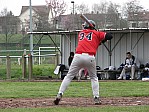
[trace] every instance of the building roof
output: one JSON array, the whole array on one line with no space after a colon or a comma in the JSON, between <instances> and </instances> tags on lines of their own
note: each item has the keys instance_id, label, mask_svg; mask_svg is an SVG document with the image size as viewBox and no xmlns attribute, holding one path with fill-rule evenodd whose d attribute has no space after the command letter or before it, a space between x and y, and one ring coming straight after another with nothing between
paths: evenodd
<instances>
[{"instance_id":1,"label":"building roof","mask_svg":"<svg viewBox=\"0 0 149 112\"><path fill-rule=\"evenodd\" d=\"M98 13L94 14L96 13L93 13L89 14L83 14L89 19L95 21L96 25L96 28L100 28L98 27L102 28L105 27L105 24L107 28L111 28L115 28L114 25L116 22L117 19L118 21L118 15L116 14L100 14ZM78 29L82 28L82 23L84 23L84 19L83 21L80 16L81 16L81 14L77 14L73 15L74 14L69 14L67 15L61 15L58 17L57 18L57 19L64 28L65 29L71 30L74 29ZM109 27L108 26L109 24Z\"/></svg>"},{"instance_id":2,"label":"building roof","mask_svg":"<svg viewBox=\"0 0 149 112\"><path fill-rule=\"evenodd\" d=\"M112 19L118 18L118 15L116 14L84 14L86 17L91 19L95 21L97 21L97 20L102 22L103 20L104 22L106 17L107 21L107 22L111 22L111 18ZM74 15L73 14L70 14L66 15L59 15L61 16L61 20L62 19L67 17L68 18L74 17ZM75 18L77 18L81 19L80 16L82 14L75 14Z\"/></svg>"},{"instance_id":3,"label":"building roof","mask_svg":"<svg viewBox=\"0 0 149 112\"><path fill-rule=\"evenodd\" d=\"M124 28L120 29L99 29L97 30L104 31L114 33L138 33L149 32L149 28ZM59 35L64 34L78 34L78 32L82 31L80 30L69 30L67 31L58 31L44 32L27 32L27 34L45 34L43 35L52 34L61 34Z\"/></svg>"},{"instance_id":4,"label":"building roof","mask_svg":"<svg viewBox=\"0 0 149 112\"><path fill-rule=\"evenodd\" d=\"M141 11L143 12L131 13L130 13L128 17L128 21L137 21L135 20L140 21L144 21L149 20L149 12L147 11Z\"/></svg>"},{"instance_id":5,"label":"building roof","mask_svg":"<svg viewBox=\"0 0 149 112\"><path fill-rule=\"evenodd\" d=\"M36 12L40 15L48 15L49 14L49 10L46 5L39 5L35 6L32 6L32 10L34 10ZM24 12L30 8L29 6L22 6L22 7L20 15L24 13Z\"/></svg>"}]
</instances>

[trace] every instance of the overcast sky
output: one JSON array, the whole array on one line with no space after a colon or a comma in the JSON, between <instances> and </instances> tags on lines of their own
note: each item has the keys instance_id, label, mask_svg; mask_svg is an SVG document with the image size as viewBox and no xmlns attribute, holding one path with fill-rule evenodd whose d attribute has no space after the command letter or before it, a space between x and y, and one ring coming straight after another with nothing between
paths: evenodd
<instances>
[{"instance_id":1,"label":"overcast sky","mask_svg":"<svg viewBox=\"0 0 149 112\"><path fill-rule=\"evenodd\" d=\"M19 16L20 15L21 7L24 6L29 6L29 1L31 0L0 0L0 11L1 11L5 8L7 8L9 12L11 10L15 16ZM70 7L72 7L71 1L73 1L76 3L74 4L79 4L84 3L90 6L98 1L100 2L101 0L64 0L68 5L68 12L70 12L71 14ZM32 0L32 5L46 5L46 4L45 0ZM140 4L147 9L149 9L149 1L147 0L140 0ZM106 0L107 1L112 1L114 3L118 3L116 4L122 5L124 3L128 1L131 1L129 0ZM104 0L102 0L103 2Z\"/></svg>"}]
</instances>

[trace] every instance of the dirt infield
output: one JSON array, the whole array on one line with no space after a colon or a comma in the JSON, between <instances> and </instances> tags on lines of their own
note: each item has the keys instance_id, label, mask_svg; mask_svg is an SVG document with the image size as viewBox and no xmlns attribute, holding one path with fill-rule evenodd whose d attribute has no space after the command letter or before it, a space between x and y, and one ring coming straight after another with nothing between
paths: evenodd
<instances>
[{"instance_id":1,"label":"dirt infield","mask_svg":"<svg viewBox=\"0 0 149 112\"><path fill-rule=\"evenodd\" d=\"M117 98L101 98L102 105L94 105L93 103L93 99L91 98L63 98L59 105L57 106L66 107L90 107L107 106L128 106L145 105L149 105L149 97L121 97ZM29 98L21 98L17 99L0 99L0 108L4 109L7 108L29 108L46 107L55 107L55 105L53 103L54 98L33 98L35 99Z\"/></svg>"}]
</instances>

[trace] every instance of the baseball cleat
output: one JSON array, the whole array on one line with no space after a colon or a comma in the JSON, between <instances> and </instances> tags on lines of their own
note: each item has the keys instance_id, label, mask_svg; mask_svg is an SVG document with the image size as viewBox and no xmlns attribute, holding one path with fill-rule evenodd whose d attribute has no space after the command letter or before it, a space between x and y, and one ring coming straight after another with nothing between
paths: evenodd
<instances>
[{"instance_id":1,"label":"baseball cleat","mask_svg":"<svg viewBox=\"0 0 149 112\"><path fill-rule=\"evenodd\" d=\"M54 101L54 104L57 105L58 105L62 97L62 93L59 93Z\"/></svg>"},{"instance_id":2,"label":"baseball cleat","mask_svg":"<svg viewBox=\"0 0 149 112\"><path fill-rule=\"evenodd\" d=\"M100 105L101 104L101 100L100 102L99 97L94 97L94 104L96 105Z\"/></svg>"}]
</instances>

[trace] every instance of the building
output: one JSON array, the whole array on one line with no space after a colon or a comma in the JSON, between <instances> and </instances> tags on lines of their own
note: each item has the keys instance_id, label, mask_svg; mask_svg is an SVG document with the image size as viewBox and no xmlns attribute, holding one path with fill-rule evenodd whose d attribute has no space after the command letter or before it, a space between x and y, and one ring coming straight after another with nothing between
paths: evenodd
<instances>
[{"instance_id":1,"label":"building","mask_svg":"<svg viewBox=\"0 0 149 112\"><path fill-rule=\"evenodd\" d=\"M133 55L137 57L141 64L145 64L145 63L149 62L149 43L148 45L149 40L148 35L149 37L149 29L147 28L142 29L129 28L127 29L107 29L102 31L112 32L113 38L110 42L108 42L104 44L108 47L107 48L102 44L98 49L96 56L96 61L98 66L99 66L103 69L110 66L114 66L117 68L119 67L122 62L123 64L126 56L126 52L130 51ZM68 32L62 33L61 38L61 50L62 54L61 63L67 65L68 63L68 61L69 53L73 51L74 52L77 45L77 37L78 31L70 31L72 32ZM66 36L67 34L68 36ZM67 37L69 36L69 38Z\"/></svg>"},{"instance_id":2,"label":"building","mask_svg":"<svg viewBox=\"0 0 149 112\"><path fill-rule=\"evenodd\" d=\"M48 24L49 19L52 19L50 18L49 17L49 7L48 9L46 5L40 5L38 6L32 6L32 17L33 21L32 19L33 24L32 25L33 31L36 31L38 27L43 25L45 25L40 23L43 23L45 22L46 25L46 21ZM30 7L28 6L22 6L21 12L19 16L20 20L21 20L20 27L20 32L25 32L29 31L30 17Z\"/></svg>"},{"instance_id":3,"label":"building","mask_svg":"<svg viewBox=\"0 0 149 112\"><path fill-rule=\"evenodd\" d=\"M43 5L39 6L32 6L32 10L33 26L33 31L40 31L39 26L43 26L41 29L48 27L47 29L51 30L48 26L49 26L54 29L57 30L77 30L82 28L81 25L84 22L80 17L81 14L74 14L60 15L56 17L52 17L54 16L54 12L53 12L52 8L46 6L46 5ZM95 21L97 25L96 26L97 29L102 28L102 29L111 28L117 28L124 27L126 26L121 26L119 15L121 14L114 13L112 14L94 13L93 12L89 14L84 14L86 17L91 19ZM21 21L20 30L21 31L29 31L30 10L29 6L22 6L22 8L21 13L19 17ZM46 24L50 24L47 26L46 26L43 25L48 25ZM46 29L42 30L44 31L45 30L46 32ZM42 20L42 22L39 21ZM44 16L44 21L43 19Z\"/></svg>"},{"instance_id":4,"label":"building","mask_svg":"<svg viewBox=\"0 0 149 112\"><path fill-rule=\"evenodd\" d=\"M131 13L129 14L128 19L129 28L148 28L149 26L149 12L147 11L141 11L143 12Z\"/></svg>"},{"instance_id":5,"label":"building","mask_svg":"<svg viewBox=\"0 0 149 112\"><path fill-rule=\"evenodd\" d=\"M149 43L148 45L149 39L149 29L147 28L128 28L126 29L98 29L104 31L109 32L113 35L113 39L110 41L105 43L105 45L101 44L101 45L98 49L96 56L96 64L102 68L100 69L104 69L110 66L113 66L117 68L123 63L124 63L126 56L126 52L131 52L140 62L140 64L147 64L145 63L149 62ZM81 30L69 30L71 31L67 31L41 32L33 32L34 35L42 35L40 36L49 35L60 35L60 50L59 48L60 59L59 64L63 64L67 66L68 66L68 59L70 52L75 52L75 49L78 43L77 44L78 37L77 39L78 32Z\"/></svg>"}]
</instances>

